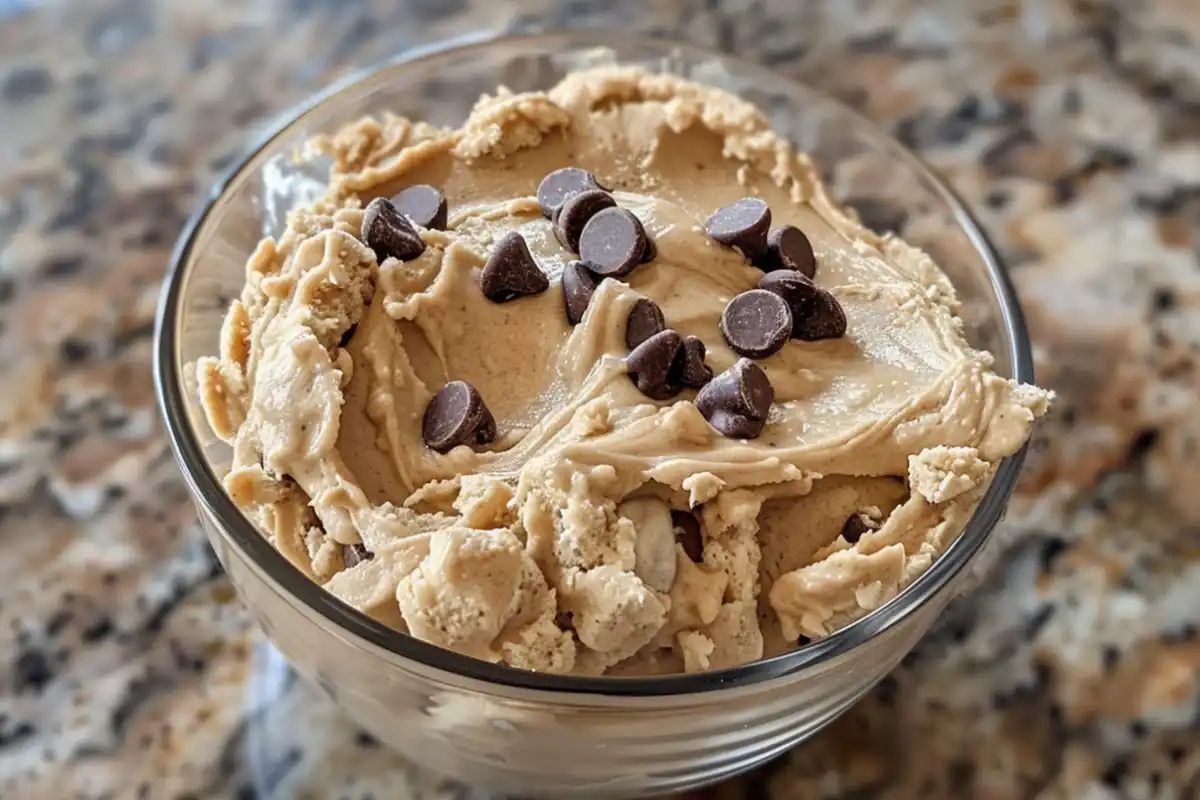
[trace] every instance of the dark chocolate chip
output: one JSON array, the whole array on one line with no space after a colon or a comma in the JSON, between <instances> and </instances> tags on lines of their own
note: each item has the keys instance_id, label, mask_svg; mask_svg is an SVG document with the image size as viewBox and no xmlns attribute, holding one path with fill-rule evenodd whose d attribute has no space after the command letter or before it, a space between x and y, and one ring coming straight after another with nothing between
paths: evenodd
<instances>
[{"instance_id":1,"label":"dark chocolate chip","mask_svg":"<svg viewBox=\"0 0 1200 800\"><path fill-rule=\"evenodd\" d=\"M477 390L466 381L450 381L438 391L425 410L422 423L422 436L427 446L443 454L462 444L485 444L495 440L496 426L494 419Z\"/></svg>"},{"instance_id":2,"label":"dark chocolate chip","mask_svg":"<svg viewBox=\"0 0 1200 800\"><path fill-rule=\"evenodd\" d=\"M792 311L794 319L797 311L805 308L812 303L819 289L810 279L799 272L792 270L778 270L764 275L759 281L756 287L776 294L782 298Z\"/></svg>"},{"instance_id":3,"label":"dark chocolate chip","mask_svg":"<svg viewBox=\"0 0 1200 800\"><path fill-rule=\"evenodd\" d=\"M782 298L791 310L793 319L792 338L808 341L840 337L846 332L846 318L836 298L797 271L781 270L766 274L758 283L758 288L776 294Z\"/></svg>"},{"instance_id":4,"label":"dark chocolate chip","mask_svg":"<svg viewBox=\"0 0 1200 800\"><path fill-rule=\"evenodd\" d=\"M351 545L343 545L343 558L345 566L348 569L353 567L365 561L368 561L374 558L374 554L366 549L364 545L360 544L353 544Z\"/></svg>"},{"instance_id":5,"label":"dark chocolate chip","mask_svg":"<svg viewBox=\"0 0 1200 800\"><path fill-rule=\"evenodd\" d=\"M745 257L753 261L761 258L767 249L767 238L771 220L771 213L767 204L761 199L754 197L746 197L718 209L705 221L704 230L713 239L725 245L738 248Z\"/></svg>"},{"instance_id":6,"label":"dark chocolate chip","mask_svg":"<svg viewBox=\"0 0 1200 800\"><path fill-rule=\"evenodd\" d=\"M419 256L424 252L425 246L412 222L397 210L390 200L383 198L376 198L368 204L363 217L361 233L362 239L375 253L379 262L388 257L393 257L401 261L409 261Z\"/></svg>"},{"instance_id":7,"label":"dark chocolate chip","mask_svg":"<svg viewBox=\"0 0 1200 800\"><path fill-rule=\"evenodd\" d=\"M682 547L689 559L696 563L701 563L703 559L703 542L700 525L693 514L687 511L677 510L672 510L671 514L676 540Z\"/></svg>"},{"instance_id":8,"label":"dark chocolate chip","mask_svg":"<svg viewBox=\"0 0 1200 800\"><path fill-rule=\"evenodd\" d=\"M625 336L626 347L632 350L652 336L666 329L665 317L659 306L653 301L647 298L639 298L632 306L628 315Z\"/></svg>"},{"instance_id":9,"label":"dark chocolate chip","mask_svg":"<svg viewBox=\"0 0 1200 800\"><path fill-rule=\"evenodd\" d=\"M632 381L643 394L654 400L667 400L679 393L682 387L672 379L671 368L682 346L682 340L678 333L671 329L667 329L651 337L634 349L626 359L627 371Z\"/></svg>"},{"instance_id":10,"label":"dark chocolate chip","mask_svg":"<svg viewBox=\"0 0 1200 800\"><path fill-rule=\"evenodd\" d=\"M594 175L582 169L574 167L566 167L551 172L542 179L537 191L537 197L542 213L547 219L551 219L569 197L583 191L602 188L599 184Z\"/></svg>"},{"instance_id":11,"label":"dark chocolate chip","mask_svg":"<svg viewBox=\"0 0 1200 800\"><path fill-rule=\"evenodd\" d=\"M786 225L771 230L768 236L768 250L758 264L764 271L770 272L777 270L792 270L797 271L810 278L814 276L816 267L814 251L808 238L798 227Z\"/></svg>"},{"instance_id":12,"label":"dark chocolate chip","mask_svg":"<svg viewBox=\"0 0 1200 800\"><path fill-rule=\"evenodd\" d=\"M346 348L353 338L358 328L358 324L353 324L345 331L344 331L339 340L339 347Z\"/></svg>"},{"instance_id":13,"label":"dark chocolate chip","mask_svg":"<svg viewBox=\"0 0 1200 800\"><path fill-rule=\"evenodd\" d=\"M568 321L572 326L579 324L585 314L591 299L601 280L593 274L579 261L572 261L566 265L562 274L562 280L565 308Z\"/></svg>"},{"instance_id":14,"label":"dark chocolate chip","mask_svg":"<svg viewBox=\"0 0 1200 800\"><path fill-rule=\"evenodd\" d=\"M556 612L554 619L555 626L564 632L570 632L575 630L573 612L560 610Z\"/></svg>"},{"instance_id":15,"label":"dark chocolate chip","mask_svg":"<svg viewBox=\"0 0 1200 800\"><path fill-rule=\"evenodd\" d=\"M637 217L627 210L613 207L596 213L585 226L579 239L579 254L582 261L595 273L602 276L625 277L641 262L645 250L647 238L643 228Z\"/></svg>"},{"instance_id":16,"label":"dark chocolate chip","mask_svg":"<svg viewBox=\"0 0 1200 800\"><path fill-rule=\"evenodd\" d=\"M729 345L739 354L753 358L764 358L777 352L790 338L793 327L792 315L787 303L779 295L763 289L753 289L738 295L726 306L720 321L720 329Z\"/></svg>"},{"instance_id":17,"label":"dark chocolate chip","mask_svg":"<svg viewBox=\"0 0 1200 800\"><path fill-rule=\"evenodd\" d=\"M445 230L448 218L448 206L444 195L435 187L424 184L417 184L404 189L392 198L392 202L399 212L405 215L416 225L430 229Z\"/></svg>"},{"instance_id":18,"label":"dark chocolate chip","mask_svg":"<svg viewBox=\"0 0 1200 800\"><path fill-rule=\"evenodd\" d=\"M565 200L553 218L555 237L563 247L573 253L579 253L581 236L588 222L599 212L616 206L616 202L609 193L597 189L592 189L573 194Z\"/></svg>"},{"instance_id":19,"label":"dark chocolate chip","mask_svg":"<svg viewBox=\"0 0 1200 800\"><path fill-rule=\"evenodd\" d=\"M735 438L756 438L762 431L774 397L774 391L764 371L752 361L742 358L727 370L714 378L698 393L695 403L697 408L709 423L722 434Z\"/></svg>"},{"instance_id":20,"label":"dark chocolate chip","mask_svg":"<svg viewBox=\"0 0 1200 800\"><path fill-rule=\"evenodd\" d=\"M682 349L673 368L676 372L678 381L685 387L699 389L712 380L713 374L712 368L705 363L706 347L701 339L694 336L689 336L684 339Z\"/></svg>"},{"instance_id":21,"label":"dark chocolate chip","mask_svg":"<svg viewBox=\"0 0 1200 800\"><path fill-rule=\"evenodd\" d=\"M793 338L805 341L815 341L842 337L847 331L847 321L844 311L835 297L827 291L817 286L817 293L811 303L802 308L798 308L795 315L792 334Z\"/></svg>"},{"instance_id":22,"label":"dark chocolate chip","mask_svg":"<svg viewBox=\"0 0 1200 800\"><path fill-rule=\"evenodd\" d=\"M646 231L644 226L640 219L634 214L632 219L635 221L640 232L640 237L646 242L638 263L648 263L654 259L657 255L657 250L655 244Z\"/></svg>"},{"instance_id":23,"label":"dark chocolate chip","mask_svg":"<svg viewBox=\"0 0 1200 800\"><path fill-rule=\"evenodd\" d=\"M864 533L877 529L878 525L864 515L859 513L854 513L846 520L841 533L842 537L850 544L854 544L858 542Z\"/></svg>"},{"instance_id":24,"label":"dark chocolate chip","mask_svg":"<svg viewBox=\"0 0 1200 800\"><path fill-rule=\"evenodd\" d=\"M486 297L496 303L503 303L526 296L539 294L549 289L549 280L536 263L523 236L517 232L511 231L503 236L496 244L480 275L480 287Z\"/></svg>"},{"instance_id":25,"label":"dark chocolate chip","mask_svg":"<svg viewBox=\"0 0 1200 800\"><path fill-rule=\"evenodd\" d=\"M646 245L640 260L644 264L653 261L657 256L657 248L653 239L646 233Z\"/></svg>"},{"instance_id":26,"label":"dark chocolate chip","mask_svg":"<svg viewBox=\"0 0 1200 800\"><path fill-rule=\"evenodd\" d=\"M765 423L742 415L738 415L718 408L707 419L711 426L726 437L740 439L754 439L760 435Z\"/></svg>"}]
</instances>

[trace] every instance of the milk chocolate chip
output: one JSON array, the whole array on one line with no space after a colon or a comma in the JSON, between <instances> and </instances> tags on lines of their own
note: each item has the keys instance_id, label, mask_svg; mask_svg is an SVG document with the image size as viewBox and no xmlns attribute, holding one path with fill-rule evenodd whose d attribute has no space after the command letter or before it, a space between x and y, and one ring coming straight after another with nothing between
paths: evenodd
<instances>
[{"instance_id":1,"label":"milk chocolate chip","mask_svg":"<svg viewBox=\"0 0 1200 800\"><path fill-rule=\"evenodd\" d=\"M522 297L541 293L549 289L549 280L537 265L522 235L513 231L506 234L497 242L480 275L480 287L486 298L497 303L504 303Z\"/></svg>"},{"instance_id":2,"label":"milk chocolate chip","mask_svg":"<svg viewBox=\"0 0 1200 800\"><path fill-rule=\"evenodd\" d=\"M393 257L401 261L409 261L419 256L424 252L425 246L412 222L397 210L394 204L386 198L376 198L369 203L365 210L362 222L361 239L374 251L379 262L388 257Z\"/></svg>"},{"instance_id":3,"label":"milk chocolate chip","mask_svg":"<svg viewBox=\"0 0 1200 800\"><path fill-rule=\"evenodd\" d=\"M754 261L762 257L767 249L767 237L771 219L771 212L765 201L755 197L746 197L718 209L705 222L704 229L708 236L724 245L738 248L748 260Z\"/></svg>"},{"instance_id":4,"label":"milk chocolate chip","mask_svg":"<svg viewBox=\"0 0 1200 800\"><path fill-rule=\"evenodd\" d=\"M787 303L778 295L762 289L754 289L738 295L726 306L720 321L720 329L729 345L739 354L752 358L764 358L780 350L791 335L793 327L792 315Z\"/></svg>"},{"instance_id":5,"label":"milk chocolate chip","mask_svg":"<svg viewBox=\"0 0 1200 800\"><path fill-rule=\"evenodd\" d=\"M445 230L448 218L448 208L446 199L440 191L431 185L419 184L407 188L395 195L391 201L398 211L409 218L415 225L430 229Z\"/></svg>"},{"instance_id":6,"label":"milk chocolate chip","mask_svg":"<svg viewBox=\"0 0 1200 800\"><path fill-rule=\"evenodd\" d=\"M485 444L493 441L497 433L494 419L476 388L464 381L450 381L438 391L425 410L422 423L422 437L427 446L440 453L445 453L457 446L465 444Z\"/></svg>"},{"instance_id":7,"label":"milk chocolate chip","mask_svg":"<svg viewBox=\"0 0 1200 800\"><path fill-rule=\"evenodd\" d=\"M757 438L761 433L766 421L774 395L773 389L764 371L752 361L744 357L727 370L714 378L698 393L695 403L698 410L713 427L724 435L734 438Z\"/></svg>"}]
</instances>

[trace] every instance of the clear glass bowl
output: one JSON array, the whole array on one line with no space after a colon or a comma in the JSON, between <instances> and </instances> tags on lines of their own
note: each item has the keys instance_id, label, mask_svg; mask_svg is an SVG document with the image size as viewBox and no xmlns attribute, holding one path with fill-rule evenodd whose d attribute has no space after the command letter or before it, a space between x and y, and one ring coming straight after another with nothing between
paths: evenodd
<instances>
[{"instance_id":1,"label":"clear glass bowl","mask_svg":"<svg viewBox=\"0 0 1200 800\"><path fill-rule=\"evenodd\" d=\"M897 230L935 256L958 288L972 344L992 350L999 374L1032 382L1031 357L1019 307L995 251L962 203L924 164L869 121L840 103L757 65L685 45L609 33L590 32L457 41L412 53L330 89L294 109L217 185L181 236L165 286L158 320L156 365L157 389L170 439L211 542L241 597L295 668L325 690L358 724L417 763L498 792L549 796L644 795L683 790L726 778L771 758L809 737L855 702L914 646L959 588L1011 496L1022 455L1004 461L966 530L928 571L891 602L839 632L792 652L737 668L697 674L634 679L565 677L525 672L456 655L388 628L345 605L302 575L258 533L224 493L219 478L229 466L230 450L207 429L188 365L217 351L219 327L229 301L241 291L245 261L263 232L279 232L287 206L318 186L324 163L296 164L295 155L310 136L384 109L447 126L462 122L478 94L504 84L516 91L548 88L571 69L612 61L678 74L732 91L758 105L797 146L812 153L834 191L875 227Z\"/></svg>"}]
</instances>

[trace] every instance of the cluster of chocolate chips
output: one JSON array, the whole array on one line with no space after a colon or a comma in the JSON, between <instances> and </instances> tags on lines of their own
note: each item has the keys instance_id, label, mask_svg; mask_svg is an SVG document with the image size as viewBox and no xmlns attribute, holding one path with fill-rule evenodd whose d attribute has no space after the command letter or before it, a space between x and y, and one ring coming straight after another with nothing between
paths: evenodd
<instances>
[{"instance_id":1,"label":"cluster of chocolate chips","mask_svg":"<svg viewBox=\"0 0 1200 800\"><path fill-rule=\"evenodd\" d=\"M591 173L577 167L568 167L553 171L544 177L537 190L537 198L543 215L552 222L555 237L564 248L580 257L580 263L596 276L622 278L628 276L638 265L654 259L655 250L639 219L629 211L618 207L616 201Z\"/></svg>"},{"instance_id":2,"label":"cluster of chocolate chips","mask_svg":"<svg viewBox=\"0 0 1200 800\"><path fill-rule=\"evenodd\" d=\"M842 336L846 329L846 318L836 298L813 282L816 266L815 254L806 235L794 225L771 228L771 210L761 198L746 197L716 210L705 223L704 231L717 242L736 249L766 273L755 288L735 296L724 309L719 326L728 345L744 357L701 388L695 404L708 423L727 437L755 438L762 434L775 393L764 371L750 359L763 359L779 351L790 338L811 341Z\"/></svg>"},{"instance_id":3,"label":"cluster of chocolate chips","mask_svg":"<svg viewBox=\"0 0 1200 800\"><path fill-rule=\"evenodd\" d=\"M568 167L553 171L544 177L537 190L537 197L542 214L551 221L555 237L566 250L579 256L579 260L571 263L568 268L573 275L574 297L567 313L572 324L577 324L586 305L595 286L605 277L620 279L628 276L637 266L655 258L655 248L638 218L627 210L619 207L611 194L601 185L593 174L577 167Z\"/></svg>"},{"instance_id":4,"label":"cluster of chocolate chips","mask_svg":"<svg viewBox=\"0 0 1200 800\"><path fill-rule=\"evenodd\" d=\"M740 250L744 256L767 273L756 287L733 298L724 311L720 325L723 336L735 351L750 358L764 358L778 351L791 338L808 341L842 337L846 330L846 317L836 298L813 282L816 265L814 252L806 235L797 226L787 225L771 229L771 210L761 198L745 197L715 211L704 224L705 232L717 242Z\"/></svg>"},{"instance_id":5,"label":"cluster of chocolate chips","mask_svg":"<svg viewBox=\"0 0 1200 800\"><path fill-rule=\"evenodd\" d=\"M599 281L605 277L624 278L639 264L653 257L653 247L639 220L627 210L618 208L615 200L588 171L569 166L552 172L541 181L537 195L543 215L552 221L555 237L565 249L580 256L580 260L570 263L564 273L564 294L568 319L573 325L579 322ZM498 242L480 276L481 291L492 301L500 303L543 292L549 288L549 282L538 266L522 235L511 231Z\"/></svg>"},{"instance_id":6,"label":"cluster of chocolate chips","mask_svg":"<svg viewBox=\"0 0 1200 800\"><path fill-rule=\"evenodd\" d=\"M565 266L562 278L566 315L571 326L580 323L600 282L605 278L624 279L639 265L653 260L658 252L639 219L629 211L618 207L614 198L590 172L570 166L550 173L540 183L537 195L542 214L552 221L555 236L563 247L581 257ZM630 351L626 364L630 379L649 399L667 400L686 388L700 388L712 379L712 370L704 362L706 348L701 340L693 336L684 337L668 327L662 309L649 298L638 298L631 307L626 319L625 342Z\"/></svg>"},{"instance_id":7,"label":"cluster of chocolate chips","mask_svg":"<svg viewBox=\"0 0 1200 800\"><path fill-rule=\"evenodd\" d=\"M374 252L380 262L389 257L404 261L415 259L424 252L425 246L416 227L444 230L448 221L448 207L444 195L434 187L422 184L408 187L391 198L376 198L369 203L363 217L361 237ZM437 392L426 408L422 422L422 437L427 446L443 454L461 444L487 444L496 438L496 424L478 391L468 382L455 380L448 383ZM528 257L528 249L519 235L509 234L498 246L492 260L519 261L520 250ZM528 284L510 277L505 277L494 283L496 294L519 296ZM360 544L345 548L343 555L348 567L373 557ZM546 277L533 268L544 283Z\"/></svg>"}]
</instances>

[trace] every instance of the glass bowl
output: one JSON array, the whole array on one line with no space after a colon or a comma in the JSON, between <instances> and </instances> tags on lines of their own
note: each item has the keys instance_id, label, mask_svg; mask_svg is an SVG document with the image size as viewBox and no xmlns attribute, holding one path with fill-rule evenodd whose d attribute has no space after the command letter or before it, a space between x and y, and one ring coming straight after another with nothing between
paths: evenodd
<instances>
[{"instance_id":1,"label":"glass bowl","mask_svg":"<svg viewBox=\"0 0 1200 800\"><path fill-rule=\"evenodd\" d=\"M288 206L318 189L326 163L297 161L305 140L363 116L388 110L441 125L460 124L479 94L503 84L516 91L546 89L572 69L614 61L677 74L732 91L760 107L777 129L813 155L837 197L857 209L870 226L895 230L933 254L958 288L972 344L993 351L997 373L1032 383L1031 357L1019 307L993 247L960 201L922 162L857 112L813 90L750 63L694 47L612 33L582 32L452 42L410 53L331 88L290 111L209 194L180 239L162 295L156 339L156 387L172 445L193 496L205 531L243 601L298 672L316 683L357 723L416 763L497 792L556 797L598 795L638 796L684 790L723 779L768 760L809 737L855 702L911 649L958 590L1006 505L1019 470L1021 453L1004 461L966 529L929 570L892 601L836 633L788 653L740 667L696 674L638 678L587 678L526 672L461 656L395 631L342 603L298 571L262 537L224 493L219 478L229 466L230 449L207 429L189 365L217 351L220 324L229 302L242 288L245 261L262 234L279 232Z\"/></svg>"}]
</instances>

